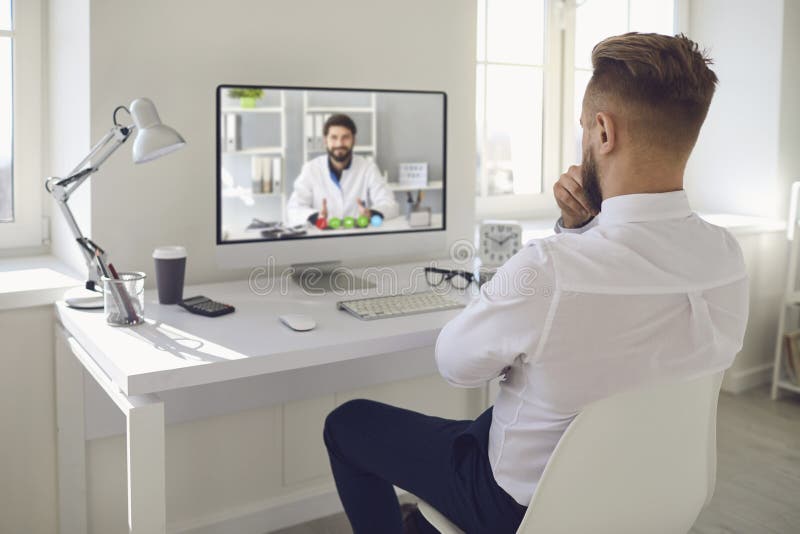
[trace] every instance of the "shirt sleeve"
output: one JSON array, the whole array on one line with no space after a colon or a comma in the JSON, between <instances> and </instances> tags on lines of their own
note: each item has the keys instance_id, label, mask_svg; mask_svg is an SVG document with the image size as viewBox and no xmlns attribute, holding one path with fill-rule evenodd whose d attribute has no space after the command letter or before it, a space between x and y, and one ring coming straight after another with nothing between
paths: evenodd
<instances>
[{"instance_id":1,"label":"shirt sleeve","mask_svg":"<svg viewBox=\"0 0 800 534\"><path fill-rule=\"evenodd\" d=\"M394 194L389 188L384 178L380 174L378 167L373 162L367 169L367 177L368 189L371 202L370 209L380 212L384 219L390 219L399 216L399 207L395 199Z\"/></svg>"},{"instance_id":2,"label":"shirt sleeve","mask_svg":"<svg viewBox=\"0 0 800 534\"><path fill-rule=\"evenodd\" d=\"M290 225L296 225L301 224L307 221L311 215L317 212L313 205L314 200L314 196L311 171L306 163L303 168L300 174L294 183L292 193L287 203L287 213Z\"/></svg>"},{"instance_id":3,"label":"shirt sleeve","mask_svg":"<svg viewBox=\"0 0 800 534\"><path fill-rule=\"evenodd\" d=\"M565 228L563 225L563 220L560 216L554 227L555 233L573 233L580 234L596 226L598 222L598 218L594 217L582 226L577 228Z\"/></svg>"},{"instance_id":4,"label":"shirt sleeve","mask_svg":"<svg viewBox=\"0 0 800 534\"><path fill-rule=\"evenodd\" d=\"M435 354L437 366L441 375L452 385L463 387L478 387L498 376L519 357L524 358L535 351L539 341L555 288L555 279L551 260L542 241L536 240L531 242L501 267L490 281L482 286L479 296L455 318L445 325L437 339Z\"/></svg>"}]
</instances>

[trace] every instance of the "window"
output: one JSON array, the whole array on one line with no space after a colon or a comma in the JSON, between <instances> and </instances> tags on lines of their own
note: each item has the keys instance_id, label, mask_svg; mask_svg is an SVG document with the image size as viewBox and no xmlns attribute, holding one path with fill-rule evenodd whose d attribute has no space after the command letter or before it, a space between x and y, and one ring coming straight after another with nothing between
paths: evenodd
<instances>
[{"instance_id":1,"label":"window","mask_svg":"<svg viewBox=\"0 0 800 534\"><path fill-rule=\"evenodd\" d=\"M12 166L13 162L12 153L12 118L13 114L12 99L12 52L13 32L11 6L10 0L3 0L0 4L0 74L0 116L0 222L13 222L13 179Z\"/></svg>"},{"instance_id":2,"label":"window","mask_svg":"<svg viewBox=\"0 0 800 534\"><path fill-rule=\"evenodd\" d=\"M482 197L520 193L541 193L542 152L525 148L542 145L545 31L545 0L521 0L513 1L479 0L479 14L480 20L477 70L478 130L479 134L478 185Z\"/></svg>"},{"instance_id":3,"label":"window","mask_svg":"<svg viewBox=\"0 0 800 534\"><path fill-rule=\"evenodd\" d=\"M42 237L42 201L43 179L41 175L41 163L42 149L41 137L42 77L41 73L42 25L41 0L0 0L0 248L15 248L40 246Z\"/></svg>"},{"instance_id":4,"label":"window","mask_svg":"<svg viewBox=\"0 0 800 534\"><path fill-rule=\"evenodd\" d=\"M684 2L671 0L478 0L477 56L476 67L476 129L477 137L476 184L477 216L482 217L524 217L555 210L552 185L569 165L580 162L580 129L578 123L583 94L591 74L591 50L594 45L606 37L631 31L675 34L676 14Z\"/></svg>"}]
</instances>

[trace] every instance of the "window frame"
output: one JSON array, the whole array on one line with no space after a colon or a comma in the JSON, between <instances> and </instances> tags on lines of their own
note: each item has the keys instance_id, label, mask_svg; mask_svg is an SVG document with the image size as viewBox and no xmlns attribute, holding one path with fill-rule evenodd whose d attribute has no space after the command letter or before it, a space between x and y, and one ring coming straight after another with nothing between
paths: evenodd
<instances>
[{"instance_id":1,"label":"window frame","mask_svg":"<svg viewBox=\"0 0 800 534\"><path fill-rule=\"evenodd\" d=\"M12 37L12 97L13 101L12 122L13 169L12 174L13 208L14 218L13 222L0 223L0 249L28 248L41 246L43 239L43 190L42 163L44 152L42 140L43 76L42 72L43 32L42 0L12 0L12 31L3 31L2 35Z\"/></svg>"},{"instance_id":2,"label":"window frame","mask_svg":"<svg viewBox=\"0 0 800 534\"><path fill-rule=\"evenodd\" d=\"M574 77L575 67L574 54L577 0L545 0L545 43L542 168L542 194L521 194L494 196L480 196L476 190L475 203L476 219L498 218L515 219L554 217L560 213L552 193L552 188L560 176L570 166L581 162L573 160L572 148L578 127L574 107ZM675 33L689 33L689 0L674 0L674 16L673 27ZM487 63L476 59L475 66L482 65ZM487 179L484 172L481 180ZM483 36L488 43L488 35ZM484 99L486 88L484 79Z\"/></svg>"},{"instance_id":3,"label":"window frame","mask_svg":"<svg viewBox=\"0 0 800 534\"><path fill-rule=\"evenodd\" d=\"M536 193L490 196L475 196L475 211L477 219L496 218L530 217L532 213L554 213L557 208L554 198L549 193L558 177L561 157L558 136L558 126L562 95L559 89L561 51L563 44L560 28L562 2L545 0L545 26L543 80L542 193ZM486 66L494 63L485 60L481 61L476 59L475 66L484 65L484 99L486 91ZM481 169L481 183L487 179L485 170ZM485 144L485 134L481 133L481 142ZM488 31L484 36L488 43ZM485 156L481 163L485 167ZM488 1L486 7L488 17Z\"/></svg>"}]
</instances>

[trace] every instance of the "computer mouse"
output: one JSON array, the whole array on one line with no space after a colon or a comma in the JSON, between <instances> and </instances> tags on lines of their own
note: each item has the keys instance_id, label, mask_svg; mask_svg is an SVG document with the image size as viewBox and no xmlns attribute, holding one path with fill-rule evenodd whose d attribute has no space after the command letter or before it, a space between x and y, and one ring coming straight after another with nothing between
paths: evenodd
<instances>
[{"instance_id":1,"label":"computer mouse","mask_svg":"<svg viewBox=\"0 0 800 534\"><path fill-rule=\"evenodd\" d=\"M302 314L288 314L279 316L280 321L288 327L296 331L308 331L315 328L316 324L311 316Z\"/></svg>"}]
</instances>

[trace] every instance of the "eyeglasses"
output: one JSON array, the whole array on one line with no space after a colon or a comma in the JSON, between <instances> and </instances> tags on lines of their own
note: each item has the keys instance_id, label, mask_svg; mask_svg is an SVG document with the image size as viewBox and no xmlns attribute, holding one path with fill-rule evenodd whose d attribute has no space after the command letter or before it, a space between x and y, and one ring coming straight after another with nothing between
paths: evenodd
<instances>
[{"instance_id":1,"label":"eyeglasses","mask_svg":"<svg viewBox=\"0 0 800 534\"><path fill-rule=\"evenodd\" d=\"M425 274L427 283L432 286L437 287L448 281L455 289L466 289L475 279L474 275L469 272L461 270L450 270L433 267L425 267Z\"/></svg>"}]
</instances>

